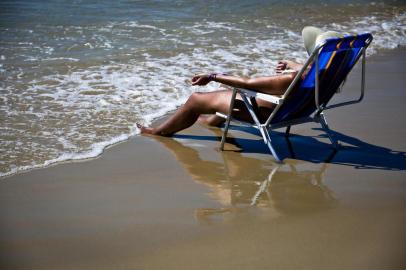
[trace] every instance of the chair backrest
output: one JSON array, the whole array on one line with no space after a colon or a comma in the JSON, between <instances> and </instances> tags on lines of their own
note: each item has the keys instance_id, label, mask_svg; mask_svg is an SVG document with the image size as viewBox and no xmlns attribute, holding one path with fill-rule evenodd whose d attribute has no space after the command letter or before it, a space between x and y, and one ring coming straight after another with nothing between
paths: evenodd
<instances>
[{"instance_id":1,"label":"chair backrest","mask_svg":"<svg viewBox=\"0 0 406 270\"><path fill-rule=\"evenodd\" d=\"M325 107L340 86L359 59L362 54L362 50L367 48L372 40L372 35L366 32L365 34L328 39L324 43L319 50L319 54L314 57L318 57L319 65L318 75L319 77L319 105ZM317 109L315 102L315 91L316 65L314 60L309 71L303 80L299 84L297 88L290 93L285 102L276 113L271 122L272 123L287 121L309 116Z\"/></svg>"}]
</instances>

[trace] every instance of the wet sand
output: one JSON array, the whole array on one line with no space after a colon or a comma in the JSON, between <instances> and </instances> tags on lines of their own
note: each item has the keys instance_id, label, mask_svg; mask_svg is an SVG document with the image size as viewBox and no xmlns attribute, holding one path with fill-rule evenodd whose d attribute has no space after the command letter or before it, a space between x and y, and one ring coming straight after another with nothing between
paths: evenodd
<instances>
[{"instance_id":1,"label":"wet sand","mask_svg":"<svg viewBox=\"0 0 406 270\"><path fill-rule=\"evenodd\" d=\"M335 109L326 112L331 127L342 144L341 150L334 155L323 133L314 125L297 126L292 129L293 135L290 140L293 152L289 151L289 143L281 136L276 136L278 149L286 159L283 165L276 164L259 138L252 129L233 127L225 152L218 151L219 129L207 129L197 125L176 135L175 139L138 136L108 149L96 160L62 164L9 177L0 180L0 269L404 269L406 265L406 173L406 167L405 82L406 50L402 48L369 58L367 68L367 90L365 100L359 104ZM357 96L360 72L358 67L349 79L344 90L335 100L343 101Z\"/></svg>"}]
</instances>

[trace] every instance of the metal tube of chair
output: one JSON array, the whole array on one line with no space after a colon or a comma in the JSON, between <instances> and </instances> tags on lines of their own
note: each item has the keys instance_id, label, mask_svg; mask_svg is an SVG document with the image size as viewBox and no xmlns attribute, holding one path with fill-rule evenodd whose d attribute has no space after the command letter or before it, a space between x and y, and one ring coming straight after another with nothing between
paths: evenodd
<instances>
[{"instance_id":1,"label":"metal tube of chair","mask_svg":"<svg viewBox=\"0 0 406 270\"><path fill-rule=\"evenodd\" d=\"M332 134L327 122L323 113L320 113L319 117L319 121L322 127L326 133L329 139L332 144L334 149L338 149L339 145L336 139L333 134Z\"/></svg>"},{"instance_id":2,"label":"metal tube of chair","mask_svg":"<svg viewBox=\"0 0 406 270\"><path fill-rule=\"evenodd\" d=\"M260 128L261 124L259 120L256 115L251 102L250 101L243 92L242 94L241 92L241 96L244 102L245 103L248 110L256 125Z\"/></svg>"},{"instance_id":3,"label":"metal tube of chair","mask_svg":"<svg viewBox=\"0 0 406 270\"><path fill-rule=\"evenodd\" d=\"M315 71L315 103L318 110L321 111L320 105L319 102L319 54L317 54L316 57L315 62L315 66L316 70Z\"/></svg>"},{"instance_id":4,"label":"metal tube of chair","mask_svg":"<svg viewBox=\"0 0 406 270\"><path fill-rule=\"evenodd\" d=\"M289 137L290 133L291 126L289 126L291 125L287 126L285 133L285 137Z\"/></svg>"},{"instance_id":5,"label":"metal tube of chair","mask_svg":"<svg viewBox=\"0 0 406 270\"><path fill-rule=\"evenodd\" d=\"M255 124L261 133L262 136L264 140L264 143L267 143L267 138L264 132L264 128L262 127L260 122L256 115L250 100L249 100L245 94L246 93L241 93L241 96L251 116L254 121Z\"/></svg>"},{"instance_id":6,"label":"metal tube of chair","mask_svg":"<svg viewBox=\"0 0 406 270\"><path fill-rule=\"evenodd\" d=\"M360 101L362 100L364 96L365 84L365 76L366 58L366 48L363 48L362 51L362 69L361 86L361 94L359 99L357 100Z\"/></svg>"},{"instance_id":7,"label":"metal tube of chair","mask_svg":"<svg viewBox=\"0 0 406 270\"><path fill-rule=\"evenodd\" d=\"M275 159L277 163L282 163L282 161L281 159L274 148L272 144L271 138L268 130L264 127L262 127L263 132L264 136L264 140L268 147L270 151ZM265 141L265 137L266 137L266 141Z\"/></svg>"},{"instance_id":8,"label":"metal tube of chair","mask_svg":"<svg viewBox=\"0 0 406 270\"><path fill-rule=\"evenodd\" d=\"M221 141L220 148L222 150L224 150L224 146L225 142L229 127L231 119L232 112L234 107L234 104L237 92L237 89L234 88L233 91L230 103L230 105L225 127Z\"/></svg>"}]
</instances>

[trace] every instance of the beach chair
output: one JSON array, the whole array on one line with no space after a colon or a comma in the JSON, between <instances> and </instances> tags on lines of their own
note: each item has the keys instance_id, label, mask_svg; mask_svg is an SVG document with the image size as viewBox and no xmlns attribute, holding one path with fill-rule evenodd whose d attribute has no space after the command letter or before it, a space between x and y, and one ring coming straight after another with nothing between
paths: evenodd
<instances>
[{"instance_id":1,"label":"beach chair","mask_svg":"<svg viewBox=\"0 0 406 270\"><path fill-rule=\"evenodd\" d=\"M231 101L228 116L221 113L216 113L217 115L225 118L226 122L221 142L220 149L224 151L224 145L231 120L237 121L231 117L237 93L240 94L253 120L254 124L238 121L237 122L247 125L251 125L259 130L265 143L277 162L282 162L272 143L271 135L273 130L286 127L285 137L289 136L291 126L304 123L313 122L319 123L326 133L334 148L338 149L338 143L330 131L326 120L323 111L328 109L360 102L364 98L365 82L365 64L366 50L373 38L371 34L365 32L365 34L346 36L342 38L330 38L317 45L282 97L255 92L248 89L234 88ZM347 76L361 57L362 59L361 93L358 99L328 106L328 104L334 94L341 89ZM276 104L275 109L263 123L261 123L256 103L256 99L261 99ZM301 77L310 65L310 70L302 81Z\"/></svg>"}]
</instances>

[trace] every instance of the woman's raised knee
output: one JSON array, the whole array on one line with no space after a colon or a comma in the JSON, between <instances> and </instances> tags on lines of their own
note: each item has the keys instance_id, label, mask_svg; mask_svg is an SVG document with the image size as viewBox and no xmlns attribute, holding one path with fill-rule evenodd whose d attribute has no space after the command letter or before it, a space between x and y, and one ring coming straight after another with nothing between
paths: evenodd
<instances>
[{"instance_id":1,"label":"woman's raised knee","mask_svg":"<svg viewBox=\"0 0 406 270\"><path fill-rule=\"evenodd\" d=\"M202 97L200 97L204 94L200 92L195 92L193 93L189 96L188 101L189 102L195 103L200 101Z\"/></svg>"},{"instance_id":2,"label":"woman's raised knee","mask_svg":"<svg viewBox=\"0 0 406 270\"><path fill-rule=\"evenodd\" d=\"M211 113L214 109L214 103L215 101L213 93L200 92L196 92L192 94L191 95L185 105L186 106L190 109L197 113L201 114L202 113Z\"/></svg>"},{"instance_id":3,"label":"woman's raised knee","mask_svg":"<svg viewBox=\"0 0 406 270\"><path fill-rule=\"evenodd\" d=\"M186 105L190 106L195 107L203 106L206 101L205 102L204 94L206 93L199 92L195 92L191 94L186 103Z\"/></svg>"}]
</instances>

